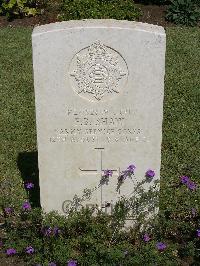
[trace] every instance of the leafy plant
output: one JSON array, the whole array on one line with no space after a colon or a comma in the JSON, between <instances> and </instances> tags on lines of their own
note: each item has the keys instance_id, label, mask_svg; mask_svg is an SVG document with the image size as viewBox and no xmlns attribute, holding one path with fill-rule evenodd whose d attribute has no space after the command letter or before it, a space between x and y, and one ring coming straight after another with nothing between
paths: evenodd
<instances>
[{"instance_id":1,"label":"leafy plant","mask_svg":"<svg viewBox=\"0 0 200 266\"><path fill-rule=\"evenodd\" d=\"M9 18L7 19L11 19L15 17L32 16L34 16L39 13L40 13L40 9L44 4L45 2L42 0L1 0L0 3L0 14L4 14Z\"/></svg>"},{"instance_id":2,"label":"leafy plant","mask_svg":"<svg viewBox=\"0 0 200 266\"><path fill-rule=\"evenodd\" d=\"M198 22L200 17L200 13L199 10L192 0L172 0L167 10L166 19L176 24L184 25L189 26L195 26Z\"/></svg>"},{"instance_id":3,"label":"leafy plant","mask_svg":"<svg viewBox=\"0 0 200 266\"><path fill-rule=\"evenodd\" d=\"M198 0L193 0L194 3L198 6L200 6L200 1Z\"/></svg>"},{"instance_id":4,"label":"leafy plant","mask_svg":"<svg viewBox=\"0 0 200 266\"><path fill-rule=\"evenodd\" d=\"M61 9L62 11L59 16L60 21L61 20L84 19L90 19L88 18L97 19L106 19L110 18L122 20L133 20L137 19L140 15L141 14L140 9L136 8L133 1L131 0L108 0L110 1L102 0L63 0L61 5Z\"/></svg>"},{"instance_id":5,"label":"leafy plant","mask_svg":"<svg viewBox=\"0 0 200 266\"><path fill-rule=\"evenodd\" d=\"M105 265L109 266L116 265L156 265L181 265L181 261L189 260L194 263L199 260L198 250L200 243L200 230L199 226L200 218L198 207L192 203L199 202L200 198L199 188L197 183L187 176L183 176L172 186L180 194L174 201L179 203L174 209L170 208L163 210L157 216L151 215L155 212L158 202L158 190L156 181L152 182L155 175L154 170L147 170L144 181L138 182L133 178L135 166L131 164L126 170L121 172L118 180L122 187L128 178L137 183L135 187L133 195L127 199L123 197L116 203L110 215L101 210L93 208L82 208L78 210L73 209L69 211L67 217L62 216L55 212L44 214L39 207L32 209L28 201L24 202L19 209L12 207L4 206L3 210L4 216L4 235L1 242L7 256L18 256L28 265L32 265L39 264L44 266L51 265L71 265L75 266L80 265ZM103 181L100 185L106 185L112 175L112 170L106 170L102 176ZM29 182L24 185L28 193L35 188L33 182ZM125 221L131 217L132 221L131 226L124 230ZM148 190L144 188L144 183L153 183ZM184 201L186 204L180 204L178 200Z\"/></svg>"},{"instance_id":6,"label":"leafy plant","mask_svg":"<svg viewBox=\"0 0 200 266\"><path fill-rule=\"evenodd\" d=\"M134 253L134 245L130 244L133 239L139 238L143 231L153 218L153 216L144 218L151 210L146 208L153 206L153 210L157 205L158 191L154 185L147 191L144 190L143 185L150 182L149 177L145 177L144 181L140 182L133 180L135 165L130 165L127 169L120 174L120 184L122 187L127 178L137 183L133 195L127 199L123 197L114 205L112 213L108 214L97 207L87 208L77 208L84 199L75 197L72 205L72 209L68 212L67 217L61 216L54 212L45 215L38 207L33 209L28 201L23 202L18 209L12 206L3 208L5 228L7 232L2 242L4 246L7 256L19 256L30 265L37 263L41 263L47 265L52 262L60 263L58 265L66 265L66 262L75 259L82 265L116 265L122 264L127 254L127 248L130 253L125 262L129 264L135 262ZM99 185L102 186L106 185L112 175L112 170L105 170ZM123 230L127 217L132 220L132 229L131 238L127 241L129 235L128 231ZM36 188L33 182L25 182L24 186L27 191L27 195ZM85 191L87 197L91 194Z\"/></svg>"}]
</instances>

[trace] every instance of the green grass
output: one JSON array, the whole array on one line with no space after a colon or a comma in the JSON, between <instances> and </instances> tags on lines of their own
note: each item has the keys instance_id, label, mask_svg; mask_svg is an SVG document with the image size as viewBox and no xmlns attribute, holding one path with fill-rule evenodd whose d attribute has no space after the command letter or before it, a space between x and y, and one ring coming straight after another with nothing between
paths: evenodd
<instances>
[{"instance_id":1,"label":"green grass","mask_svg":"<svg viewBox=\"0 0 200 266\"><path fill-rule=\"evenodd\" d=\"M177 192L170 189L168 185L174 182L177 182L177 178L182 175L188 175L195 181L199 181L200 163L200 77L200 48L199 44L200 36L200 30L197 28L169 28L167 31L167 43L166 66L165 89L164 112L163 134L162 155L162 168L161 172L164 198L162 202L165 208L170 205L175 203L175 199L173 193Z\"/></svg>"},{"instance_id":2,"label":"green grass","mask_svg":"<svg viewBox=\"0 0 200 266\"><path fill-rule=\"evenodd\" d=\"M165 86L164 118L163 129L162 160L162 191L165 191L162 201L163 208L172 201L173 194L168 185L178 181L175 180L182 174L191 176L194 180L199 181L200 159L200 77L200 48L199 44L200 36L200 30L197 28L183 28L178 27L167 29L166 79ZM0 31L0 59L1 65L0 69L1 113L1 127L0 158L1 162L0 169L0 178L5 182L2 182L5 187L4 192L9 188L13 196L9 198L10 203L15 203L23 199L24 193L21 175L17 163L19 159L19 154L36 151L36 137L34 97L31 43L31 28L2 28Z\"/></svg>"},{"instance_id":3,"label":"green grass","mask_svg":"<svg viewBox=\"0 0 200 266\"><path fill-rule=\"evenodd\" d=\"M5 28L0 30L0 59L1 65L0 72L1 82L0 86L1 96L1 134L0 161L1 159L0 174L1 178L6 181L5 183L6 189L10 188L13 196L10 200L18 203L17 199L22 199L24 193L22 187L21 176L17 164L19 153L34 151L36 151L36 130L35 125L33 75L32 68L31 28Z\"/></svg>"}]
</instances>

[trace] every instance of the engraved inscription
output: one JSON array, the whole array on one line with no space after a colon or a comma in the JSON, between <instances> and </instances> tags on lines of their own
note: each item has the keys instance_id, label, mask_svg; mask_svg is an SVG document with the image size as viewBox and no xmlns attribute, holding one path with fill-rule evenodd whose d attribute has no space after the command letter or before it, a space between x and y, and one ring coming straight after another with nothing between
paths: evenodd
<instances>
[{"instance_id":1,"label":"engraved inscription","mask_svg":"<svg viewBox=\"0 0 200 266\"><path fill-rule=\"evenodd\" d=\"M79 96L91 101L96 102L108 100L112 98L117 94L121 93L127 80L128 74L128 69L125 61L119 53L112 49L106 46L99 41L97 41L90 46L82 50L77 54L72 59L69 72L70 72L70 80L73 87Z\"/></svg>"},{"instance_id":2,"label":"engraved inscription","mask_svg":"<svg viewBox=\"0 0 200 266\"><path fill-rule=\"evenodd\" d=\"M108 108L106 109L95 109L69 108L67 107L65 112L68 123L69 126L60 128L55 128L53 133L50 138L50 142L54 143L58 142L63 143L93 143L97 144L102 143L127 143L133 142L137 143L150 141L145 137L145 134L142 129L129 124L130 119L131 120L134 113L132 109L128 107L127 108L119 109Z\"/></svg>"}]
</instances>

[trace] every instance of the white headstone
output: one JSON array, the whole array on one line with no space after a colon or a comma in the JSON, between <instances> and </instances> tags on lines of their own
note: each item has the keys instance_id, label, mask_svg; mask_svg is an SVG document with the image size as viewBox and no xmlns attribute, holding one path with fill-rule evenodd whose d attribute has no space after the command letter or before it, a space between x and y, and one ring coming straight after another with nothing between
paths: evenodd
<instances>
[{"instance_id":1,"label":"white headstone","mask_svg":"<svg viewBox=\"0 0 200 266\"><path fill-rule=\"evenodd\" d=\"M129 196L134 190L134 183L129 179L120 187L120 192L116 190L119 171L124 169L132 163L136 166L134 178L139 181L143 179L146 171L150 168L154 170L156 174L155 179L159 179L160 171L164 84L165 58L165 33L162 27L142 23L111 20L83 20L57 23L36 27L32 34L33 49L34 84L35 88L38 149L39 157L39 165L41 204L45 211L56 210L63 214L63 203L73 199L75 195L81 198L85 189L91 189L93 192L90 200L84 200L83 205L90 203L101 207L106 202L114 202L122 195ZM99 187L102 171L107 169L113 169L113 175L107 184Z\"/></svg>"}]
</instances>

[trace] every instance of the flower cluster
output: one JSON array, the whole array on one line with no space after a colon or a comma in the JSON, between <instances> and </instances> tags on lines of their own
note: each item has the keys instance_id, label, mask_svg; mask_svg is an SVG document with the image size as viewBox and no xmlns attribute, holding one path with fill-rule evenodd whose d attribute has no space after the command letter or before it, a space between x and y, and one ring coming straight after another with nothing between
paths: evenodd
<instances>
[{"instance_id":1,"label":"flower cluster","mask_svg":"<svg viewBox=\"0 0 200 266\"><path fill-rule=\"evenodd\" d=\"M123 172L119 175L118 180L119 183L123 183L124 181L127 177L131 177L132 174L133 176L136 167L133 165L129 165L126 170L122 171Z\"/></svg>"},{"instance_id":2,"label":"flower cluster","mask_svg":"<svg viewBox=\"0 0 200 266\"><path fill-rule=\"evenodd\" d=\"M108 170L104 170L104 175L102 176L112 177L113 173L113 171L111 170L106 169Z\"/></svg>"},{"instance_id":3,"label":"flower cluster","mask_svg":"<svg viewBox=\"0 0 200 266\"><path fill-rule=\"evenodd\" d=\"M22 205L22 209L25 211L27 211L31 210L31 204L27 201L25 201ZM6 215L11 215L14 211L15 210L11 207L8 207L4 208L4 211Z\"/></svg>"},{"instance_id":4,"label":"flower cluster","mask_svg":"<svg viewBox=\"0 0 200 266\"><path fill-rule=\"evenodd\" d=\"M29 202L27 201L26 201L22 204L22 208L24 211L28 211L31 210L31 206Z\"/></svg>"},{"instance_id":5,"label":"flower cluster","mask_svg":"<svg viewBox=\"0 0 200 266\"><path fill-rule=\"evenodd\" d=\"M13 211L13 208L9 207L5 207L7 208L4 208L4 211L6 215L10 215Z\"/></svg>"},{"instance_id":6,"label":"flower cluster","mask_svg":"<svg viewBox=\"0 0 200 266\"><path fill-rule=\"evenodd\" d=\"M157 242L156 245L156 249L159 251L164 251L167 247L167 245L165 243L161 242ZM144 243L145 241L146 243L150 241L151 240L151 236L150 238L149 234L145 233L143 236Z\"/></svg>"},{"instance_id":7,"label":"flower cluster","mask_svg":"<svg viewBox=\"0 0 200 266\"><path fill-rule=\"evenodd\" d=\"M167 247L167 245L166 244L162 242L158 242L156 245L156 248L160 251L164 251Z\"/></svg>"},{"instance_id":8,"label":"flower cluster","mask_svg":"<svg viewBox=\"0 0 200 266\"><path fill-rule=\"evenodd\" d=\"M6 250L6 254L9 256L11 256L17 254L17 253L16 249L12 248L10 248ZM31 255L29 254L33 254L35 251L33 247L32 246L29 246L25 249L25 253Z\"/></svg>"},{"instance_id":9,"label":"flower cluster","mask_svg":"<svg viewBox=\"0 0 200 266\"><path fill-rule=\"evenodd\" d=\"M146 233L145 235L144 233L143 239L145 242L149 242L151 240L150 236Z\"/></svg>"},{"instance_id":10,"label":"flower cluster","mask_svg":"<svg viewBox=\"0 0 200 266\"><path fill-rule=\"evenodd\" d=\"M101 183L101 185L106 184L108 184L109 181L109 177L112 177L113 173L113 171L111 170L106 169L108 170L104 170L104 172L102 176Z\"/></svg>"},{"instance_id":11,"label":"flower cluster","mask_svg":"<svg viewBox=\"0 0 200 266\"><path fill-rule=\"evenodd\" d=\"M9 256L16 255L17 253L16 249L12 248L10 248L6 250L6 254ZM26 253L30 255L34 253L35 251L33 247L31 246L30 246L26 248L25 251ZM77 266L77 261L73 260L70 260L67 262L67 266ZM52 266L56 266L58 265L54 262L51 262L47 265Z\"/></svg>"},{"instance_id":12,"label":"flower cluster","mask_svg":"<svg viewBox=\"0 0 200 266\"><path fill-rule=\"evenodd\" d=\"M125 171L127 175L135 174L134 173L134 171L136 167L133 165L129 165Z\"/></svg>"},{"instance_id":13,"label":"flower cluster","mask_svg":"<svg viewBox=\"0 0 200 266\"><path fill-rule=\"evenodd\" d=\"M67 266L77 266L77 261L74 260L70 260L70 262L69 260Z\"/></svg>"},{"instance_id":14,"label":"flower cluster","mask_svg":"<svg viewBox=\"0 0 200 266\"><path fill-rule=\"evenodd\" d=\"M27 190L30 190L34 188L34 184L31 182L26 182L28 183L24 183L26 184L24 185Z\"/></svg>"},{"instance_id":15,"label":"flower cluster","mask_svg":"<svg viewBox=\"0 0 200 266\"><path fill-rule=\"evenodd\" d=\"M147 171L145 175L146 177L152 179L155 175L155 171L154 171L150 169L148 170Z\"/></svg>"},{"instance_id":16,"label":"flower cluster","mask_svg":"<svg viewBox=\"0 0 200 266\"><path fill-rule=\"evenodd\" d=\"M191 181L191 179L187 176L181 176L180 178L180 182L188 187L188 189L190 189L192 191L196 190L197 186L197 184L195 182Z\"/></svg>"},{"instance_id":17,"label":"flower cluster","mask_svg":"<svg viewBox=\"0 0 200 266\"><path fill-rule=\"evenodd\" d=\"M17 254L17 253L16 249L12 248L10 248L6 250L6 254L9 256L11 256Z\"/></svg>"},{"instance_id":18,"label":"flower cluster","mask_svg":"<svg viewBox=\"0 0 200 266\"><path fill-rule=\"evenodd\" d=\"M34 248L30 246L26 248L25 252L28 254L33 254L35 250L34 249Z\"/></svg>"},{"instance_id":19,"label":"flower cluster","mask_svg":"<svg viewBox=\"0 0 200 266\"><path fill-rule=\"evenodd\" d=\"M43 235L48 237L53 236L58 236L61 232L61 231L57 226L52 228L53 227L46 226L42 228L41 231Z\"/></svg>"}]
</instances>

